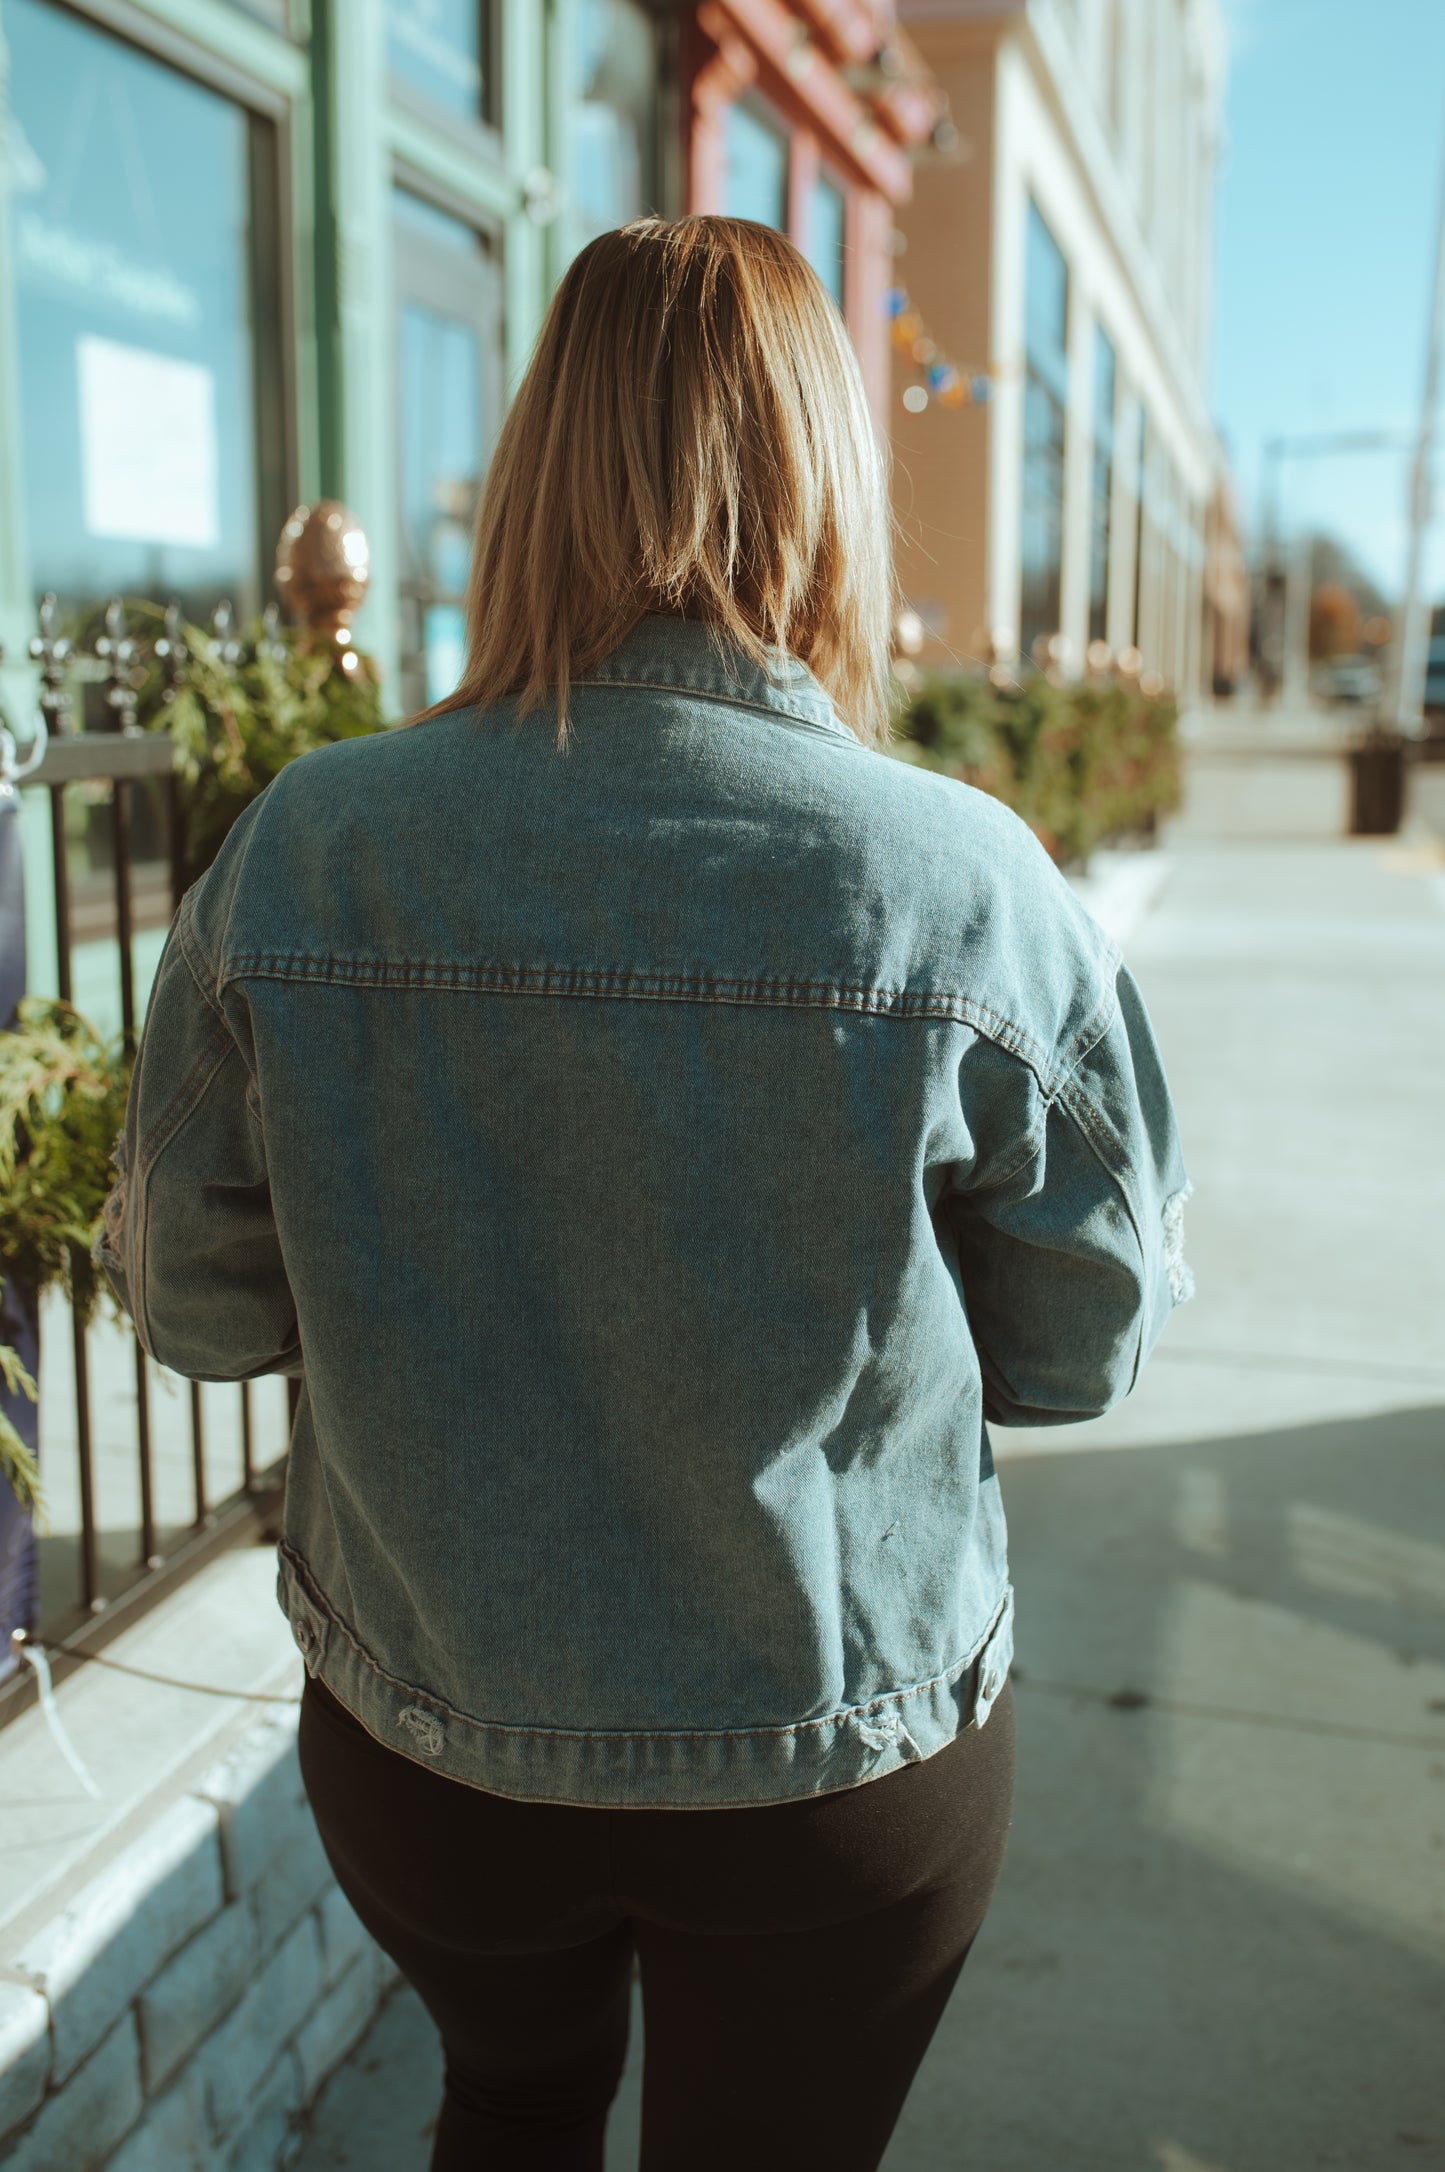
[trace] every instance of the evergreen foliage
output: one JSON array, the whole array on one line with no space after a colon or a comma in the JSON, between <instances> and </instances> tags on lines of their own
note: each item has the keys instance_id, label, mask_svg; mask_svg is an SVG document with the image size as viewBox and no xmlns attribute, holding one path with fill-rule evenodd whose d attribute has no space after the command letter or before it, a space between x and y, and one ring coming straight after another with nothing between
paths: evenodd
<instances>
[{"instance_id":1,"label":"evergreen foliage","mask_svg":"<svg viewBox=\"0 0 1445 2172\"><path fill-rule=\"evenodd\" d=\"M1056 862L1067 869L1083 867L1096 846L1121 838L1151 836L1160 817L1180 805L1181 782L1176 703L1170 697L1145 695L1134 682L1118 679L1056 684L1042 674L999 685L989 676L928 676L906 697L895 721L897 756L967 782L1003 800L1029 824Z\"/></svg>"},{"instance_id":2,"label":"evergreen foliage","mask_svg":"<svg viewBox=\"0 0 1445 2172\"><path fill-rule=\"evenodd\" d=\"M376 666L358 651L353 669L343 669L334 645L259 620L238 640L224 626L209 631L187 624L166 626L161 608L133 600L124 607L127 629L152 628L130 684L138 723L170 732L178 751L181 883L187 888L209 867L232 823L289 761L317 746L384 727ZM19 1005L14 1030L0 1033L0 1284L9 1276L38 1292L62 1288L86 1324L103 1289L92 1256L114 1172L111 1153L124 1121L131 1066L118 1041L109 1043L69 1004L27 996ZM37 1464L0 1407L0 1473L26 1508L43 1515ZM14 1348L0 1344L0 1386L36 1400L36 1387ZM83 630L79 645L90 645L100 623Z\"/></svg>"},{"instance_id":3,"label":"evergreen foliage","mask_svg":"<svg viewBox=\"0 0 1445 2172\"><path fill-rule=\"evenodd\" d=\"M111 1154L124 1120L131 1065L118 1040L107 1042L70 1003L30 996L20 999L14 1029L0 1034L0 1190L5 1202L0 1222L0 1284L13 1277L39 1294L57 1286L65 1291L83 1324L91 1318L102 1286L91 1254L100 1234L102 1209L112 1181ZM39 1480L34 1460L11 1421L0 1409L0 1469L26 1508L40 1508ZM35 1385L14 1349L0 1344L0 1375L7 1390L36 1399Z\"/></svg>"},{"instance_id":4,"label":"evergreen foliage","mask_svg":"<svg viewBox=\"0 0 1445 2172\"><path fill-rule=\"evenodd\" d=\"M143 601L126 604L127 625L155 625L137 688L136 721L169 732L176 746L180 791L182 887L188 887L210 865L232 823L289 761L318 746L375 732L385 726L377 669L370 658L355 650L353 668L344 670L332 642L259 620L247 629L243 639L181 623L179 655L165 653L164 612Z\"/></svg>"}]
</instances>

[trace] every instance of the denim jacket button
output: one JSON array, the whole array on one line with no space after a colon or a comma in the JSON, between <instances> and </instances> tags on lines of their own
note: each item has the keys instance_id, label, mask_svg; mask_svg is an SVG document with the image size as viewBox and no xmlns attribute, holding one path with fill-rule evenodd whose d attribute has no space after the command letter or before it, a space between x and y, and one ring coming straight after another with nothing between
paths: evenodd
<instances>
[{"instance_id":1,"label":"denim jacket button","mask_svg":"<svg viewBox=\"0 0 1445 2172\"><path fill-rule=\"evenodd\" d=\"M320 1671L323 1649L321 1634L316 1625L303 1614L298 1613L292 1622L294 1640L303 1658L308 1675L316 1676Z\"/></svg>"}]
</instances>

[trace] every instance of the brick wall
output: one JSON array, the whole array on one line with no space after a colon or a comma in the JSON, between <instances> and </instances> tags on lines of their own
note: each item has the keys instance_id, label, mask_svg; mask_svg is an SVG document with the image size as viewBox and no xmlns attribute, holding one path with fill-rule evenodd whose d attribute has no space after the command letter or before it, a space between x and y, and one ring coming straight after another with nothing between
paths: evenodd
<instances>
[{"instance_id":1,"label":"brick wall","mask_svg":"<svg viewBox=\"0 0 1445 2172\"><path fill-rule=\"evenodd\" d=\"M303 1792L296 1750L297 1712L282 1706L255 1723L231 1753L86 1886L0 1977L0 2157L11 2172L277 2172L300 2141L300 2116L372 2018L396 1974L351 1912L330 1874Z\"/></svg>"}]
</instances>

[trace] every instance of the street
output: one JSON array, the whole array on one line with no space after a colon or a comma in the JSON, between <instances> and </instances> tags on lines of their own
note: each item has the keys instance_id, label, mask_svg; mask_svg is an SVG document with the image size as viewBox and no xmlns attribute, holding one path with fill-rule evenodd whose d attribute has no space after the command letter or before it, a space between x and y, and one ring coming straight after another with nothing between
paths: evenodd
<instances>
[{"instance_id":1,"label":"street","mask_svg":"<svg viewBox=\"0 0 1445 2172\"><path fill-rule=\"evenodd\" d=\"M1196 1194L1186 1220L1198 1297L1174 1317L1136 1397L1103 1420L1060 1431L996 1435L1018 1597L1019 1794L1002 1886L884 2158L886 2172L1296 2172L1445 2163L1439 2048L1445 2039L1445 1439L1445 1120L1445 855L1423 832L1390 842L1341 838L1342 768L1327 756L1244 759L1204 740L1155 903L1125 942L1165 1050ZM298 2163L307 2172L421 2172L441 2065L425 2015L401 1992L323 2094ZM608 2172L636 2166L643 2043L637 1990L631 2056L609 2131Z\"/></svg>"}]
</instances>

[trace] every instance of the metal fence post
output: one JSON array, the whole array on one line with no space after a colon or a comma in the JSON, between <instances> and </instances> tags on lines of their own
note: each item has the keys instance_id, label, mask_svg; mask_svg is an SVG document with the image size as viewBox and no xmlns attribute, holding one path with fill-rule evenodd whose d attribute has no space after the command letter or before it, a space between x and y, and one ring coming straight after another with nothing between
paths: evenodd
<instances>
[{"instance_id":1,"label":"metal fence post","mask_svg":"<svg viewBox=\"0 0 1445 2172\"><path fill-rule=\"evenodd\" d=\"M134 1339L139 1555L101 1528L94 1483L87 1336L70 1307L75 1387L74 1477L78 1523L36 1545L30 1517L0 1477L0 1726L35 1700L37 1678L11 1655L8 1632L18 1626L47 1644L56 1682L226 1546L249 1534L273 1533L280 1513L287 1445L296 1423L303 1382L286 1378L286 1435L256 1425L250 1382L240 1384L241 1485L221 1499L211 1498L200 1383L187 1383L194 1517L187 1527L174 1484L185 1464L179 1427L155 1438L146 1353ZM42 898L31 897L31 936L55 930L54 972L41 977L63 1001L71 999L74 928L65 843L64 796L67 786L110 784L121 1039L133 1053L145 1007L132 964L135 791L144 779L164 788L173 914L194 871L186 863L182 783L163 711L137 729L138 643L127 632L125 603L115 598L105 612L105 631L79 659L63 631L57 599L46 596L27 652L39 675L35 743L22 762L0 716L0 1032L11 1024L27 978L20 780L29 777L39 824L31 839L31 877L54 850ZM355 646L350 623L366 589L370 559L366 536L343 504L326 500L294 509L277 548L277 583L310 648L327 647L337 672L360 681L373 667ZM38 1380L40 1332L35 1294L8 1282L0 1291L0 1334ZM71 726L72 678L79 661L105 669L110 729L93 732ZM175 695L185 652L179 608L172 604L148 650ZM0 1389L0 1404L33 1454L38 1437L37 1407ZM214 615L212 637L224 662L242 660L226 606ZM263 617L256 653L278 640L275 605ZM51 1442L52 1478L58 1458L69 1480L68 1443ZM39 1568L45 1567L45 1617L40 1618ZM159 1449L168 1457L164 1474L151 1466Z\"/></svg>"},{"instance_id":2,"label":"metal fence post","mask_svg":"<svg viewBox=\"0 0 1445 2172\"><path fill-rule=\"evenodd\" d=\"M25 909L18 777L36 758L24 765L17 764L13 737L0 716L0 1030L11 1030L26 981ZM0 1478L0 1680L18 1666L11 1639L15 1629L35 1630L39 1613L37 1551L32 1520L9 1486ZM33 1379L39 1375L39 1324L36 1292L7 1275L0 1291L0 1341L12 1346ZM33 1456L38 1453L38 1408L23 1393L9 1393L0 1384L0 1408Z\"/></svg>"}]
</instances>

